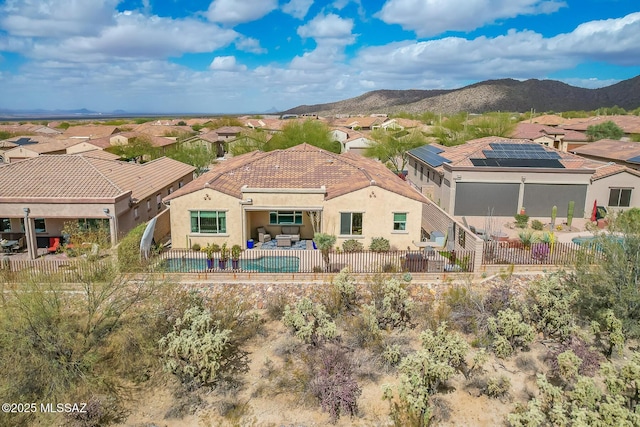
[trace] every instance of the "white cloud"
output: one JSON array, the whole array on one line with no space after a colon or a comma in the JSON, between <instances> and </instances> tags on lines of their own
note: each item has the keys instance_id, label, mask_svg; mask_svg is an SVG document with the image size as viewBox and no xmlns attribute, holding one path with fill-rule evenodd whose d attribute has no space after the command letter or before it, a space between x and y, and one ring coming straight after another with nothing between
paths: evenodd
<instances>
[{"instance_id":1,"label":"white cloud","mask_svg":"<svg viewBox=\"0 0 640 427\"><path fill-rule=\"evenodd\" d=\"M72 35L96 35L104 28L114 23L114 9L120 0L8 0L0 6L0 28L15 36L57 38Z\"/></svg>"},{"instance_id":2,"label":"white cloud","mask_svg":"<svg viewBox=\"0 0 640 427\"><path fill-rule=\"evenodd\" d=\"M169 56L178 56L188 52L210 52L230 44L239 36L234 30L222 29L216 25L189 18L176 20L157 16L147 17L135 12L117 14L114 25L104 28L98 36L73 36L61 41L43 39L35 41L31 49L20 51L24 55L39 59L60 58L73 62L95 62L147 58L165 58Z\"/></svg>"},{"instance_id":3,"label":"white cloud","mask_svg":"<svg viewBox=\"0 0 640 427\"><path fill-rule=\"evenodd\" d=\"M307 14L309 9L313 3L313 0L291 0L282 6L282 10L283 12L292 16L297 19L303 20Z\"/></svg>"},{"instance_id":4,"label":"white cloud","mask_svg":"<svg viewBox=\"0 0 640 427\"><path fill-rule=\"evenodd\" d=\"M400 24L404 29L414 31L420 37L432 36L449 31L470 31L501 19L511 18L522 15L550 14L567 5L564 1L554 0L405 0L387 0L382 9L377 15L381 20L389 24Z\"/></svg>"},{"instance_id":5,"label":"white cloud","mask_svg":"<svg viewBox=\"0 0 640 427\"><path fill-rule=\"evenodd\" d=\"M237 49L243 51L257 54L261 54L268 53L266 49L260 46L260 41L254 38L248 37L241 37L235 41L235 45Z\"/></svg>"},{"instance_id":6,"label":"white cloud","mask_svg":"<svg viewBox=\"0 0 640 427\"><path fill-rule=\"evenodd\" d=\"M240 1L234 0L214 0L210 5L206 13L207 20L214 22L228 24L236 24L249 22L257 20L261 18L277 8L278 4L277 0L244 0Z\"/></svg>"},{"instance_id":7,"label":"white cloud","mask_svg":"<svg viewBox=\"0 0 640 427\"><path fill-rule=\"evenodd\" d=\"M326 15L318 15L304 25L297 29L297 34L304 38L323 39L336 39L343 40L344 44L349 44L353 39L352 31L354 23L352 19L348 19L342 18L335 14L331 13Z\"/></svg>"},{"instance_id":8,"label":"white cloud","mask_svg":"<svg viewBox=\"0 0 640 427\"><path fill-rule=\"evenodd\" d=\"M237 63L235 56L219 56L214 58L209 67L209 69L219 71L246 71L246 66Z\"/></svg>"}]
</instances>

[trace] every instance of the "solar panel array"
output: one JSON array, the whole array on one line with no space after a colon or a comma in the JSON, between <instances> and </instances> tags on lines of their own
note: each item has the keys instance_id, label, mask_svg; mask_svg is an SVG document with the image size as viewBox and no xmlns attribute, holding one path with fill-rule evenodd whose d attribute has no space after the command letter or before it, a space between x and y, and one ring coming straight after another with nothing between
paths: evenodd
<instances>
[{"instance_id":1,"label":"solar panel array","mask_svg":"<svg viewBox=\"0 0 640 427\"><path fill-rule=\"evenodd\" d=\"M413 155L422 161L433 167L437 167L442 165L444 163L450 163L450 160L440 155L445 150L429 145L425 145L409 151L409 153Z\"/></svg>"},{"instance_id":2,"label":"solar panel array","mask_svg":"<svg viewBox=\"0 0 640 427\"><path fill-rule=\"evenodd\" d=\"M561 156L556 152L545 150L540 144L524 144L502 143L491 143L490 146L493 150L482 150L486 158L495 159L561 159Z\"/></svg>"},{"instance_id":3,"label":"solar panel array","mask_svg":"<svg viewBox=\"0 0 640 427\"><path fill-rule=\"evenodd\" d=\"M487 158L483 159L479 158L470 159L470 160L474 166L489 167L520 167L543 168L565 168L560 161L556 159L539 159L531 158L527 159L519 158Z\"/></svg>"},{"instance_id":4,"label":"solar panel array","mask_svg":"<svg viewBox=\"0 0 640 427\"><path fill-rule=\"evenodd\" d=\"M627 162L634 163L640 163L640 156L636 156L631 158L630 158L626 160Z\"/></svg>"}]
</instances>

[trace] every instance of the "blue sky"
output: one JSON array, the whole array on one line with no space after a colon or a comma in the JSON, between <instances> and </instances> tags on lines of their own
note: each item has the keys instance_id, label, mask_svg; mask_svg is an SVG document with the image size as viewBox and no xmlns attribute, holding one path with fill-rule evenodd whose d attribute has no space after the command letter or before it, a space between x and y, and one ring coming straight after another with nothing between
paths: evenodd
<instances>
[{"instance_id":1,"label":"blue sky","mask_svg":"<svg viewBox=\"0 0 640 427\"><path fill-rule=\"evenodd\" d=\"M377 89L453 89L487 79L555 79L579 87L600 88L640 74L640 2L634 0L263 0L0 0L0 109L88 109L105 112L121 109L132 112L167 113L237 113L287 109L299 105L339 101Z\"/></svg>"}]
</instances>

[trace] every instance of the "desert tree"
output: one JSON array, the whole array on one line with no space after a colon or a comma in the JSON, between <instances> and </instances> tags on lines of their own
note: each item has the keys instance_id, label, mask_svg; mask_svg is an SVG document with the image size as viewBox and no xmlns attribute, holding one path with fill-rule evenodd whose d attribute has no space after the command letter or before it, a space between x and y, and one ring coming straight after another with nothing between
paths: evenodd
<instances>
[{"instance_id":1,"label":"desert tree","mask_svg":"<svg viewBox=\"0 0 640 427\"><path fill-rule=\"evenodd\" d=\"M389 169L398 172L404 171L408 162L408 157L407 152L413 149L421 146L427 144L427 139L419 130L415 129L408 131L397 132L380 129L376 129L370 133L371 143L364 152L365 156L378 159L382 162L388 165Z\"/></svg>"},{"instance_id":2,"label":"desert tree","mask_svg":"<svg viewBox=\"0 0 640 427\"><path fill-rule=\"evenodd\" d=\"M590 141L596 141L602 139L613 139L618 140L624 136L624 131L616 124L612 121L607 121L600 124L588 126L588 127L585 133Z\"/></svg>"}]
</instances>

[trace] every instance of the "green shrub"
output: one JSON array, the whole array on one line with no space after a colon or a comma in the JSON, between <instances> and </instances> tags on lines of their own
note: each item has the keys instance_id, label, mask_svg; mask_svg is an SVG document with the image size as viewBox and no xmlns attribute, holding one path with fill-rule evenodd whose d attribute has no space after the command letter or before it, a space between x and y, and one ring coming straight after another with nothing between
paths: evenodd
<instances>
[{"instance_id":1,"label":"green shrub","mask_svg":"<svg viewBox=\"0 0 640 427\"><path fill-rule=\"evenodd\" d=\"M538 231L542 231L544 227L544 225L541 221L537 220L532 220L531 224L531 228L534 230Z\"/></svg>"},{"instance_id":2,"label":"green shrub","mask_svg":"<svg viewBox=\"0 0 640 427\"><path fill-rule=\"evenodd\" d=\"M515 220L515 226L518 228L526 228L528 224L529 218L530 217L526 214L517 214L514 216Z\"/></svg>"},{"instance_id":3,"label":"green shrub","mask_svg":"<svg viewBox=\"0 0 640 427\"><path fill-rule=\"evenodd\" d=\"M414 303L406 288L408 283L400 281L396 277L384 280L377 285L381 288L374 290L375 294L372 303L372 309L376 316L379 326L384 329L389 328L397 328L406 327L410 325L411 318L414 307Z\"/></svg>"},{"instance_id":4,"label":"green shrub","mask_svg":"<svg viewBox=\"0 0 640 427\"><path fill-rule=\"evenodd\" d=\"M201 249L201 245L197 243L194 243L191 248L194 251L199 252Z\"/></svg>"},{"instance_id":5,"label":"green shrub","mask_svg":"<svg viewBox=\"0 0 640 427\"><path fill-rule=\"evenodd\" d=\"M381 237L373 237L369 247L369 251L370 250L374 252L386 252L390 251L390 243L388 239Z\"/></svg>"},{"instance_id":6,"label":"green shrub","mask_svg":"<svg viewBox=\"0 0 640 427\"><path fill-rule=\"evenodd\" d=\"M489 397L494 398L500 398L506 396L509 392L511 387L511 383L508 377L502 375L498 377L492 377L488 379L487 384L486 392Z\"/></svg>"},{"instance_id":7,"label":"green shrub","mask_svg":"<svg viewBox=\"0 0 640 427\"><path fill-rule=\"evenodd\" d=\"M363 251L364 249L364 245L359 241L354 239L350 239L345 241L344 241L342 245L342 248L345 253L358 252Z\"/></svg>"},{"instance_id":8,"label":"green shrub","mask_svg":"<svg viewBox=\"0 0 640 427\"><path fill-rule=\"evenodd\" d=\"M146 222L137 226L126 235L118 244L118 265L121 272L140 272L145 270L148 264L140 255L140 243L147 225Z\"/></svg>"},{"instance_id":9,"label":"green shrub","mask_svg":"<svg viewBox=\"0 0 640 427\"><path fill-rule=\"evenodd\" d=\"M517 347L526 347L535 339L535 331L529 324L524 321L521 313L510 308L498 312L497 316L493 317L488 320L488 327L493 339L493 349L496 355L501 358L505 358L511 356Z\"/></svg>"}]
</instances>

